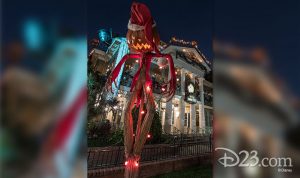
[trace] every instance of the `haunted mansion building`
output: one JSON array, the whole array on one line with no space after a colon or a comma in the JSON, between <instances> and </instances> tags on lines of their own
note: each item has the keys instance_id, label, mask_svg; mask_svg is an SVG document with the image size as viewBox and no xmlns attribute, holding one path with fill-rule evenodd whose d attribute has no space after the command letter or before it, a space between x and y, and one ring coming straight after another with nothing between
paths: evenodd
<instances>
[{"instance_id":1,"label":"haunted mansion building","mask_svg":"<svg viewBox=\"0 0 300 178\"><path fill-rule=\"evenodd\" d=\"M213 110L212 68L210 63L198 48L196 42L188 42L172 38L169 44L161 43L160 49L162 53L167 53L172 55L176 71L176 78L177 86L175 96L167 102L160 94L164 88L155 87L160 83L168 79L167 73L168 68L163 65L165 59L154 59L151 68L151 73L153 85L153 90L156 100L156 108L160 116L164 132L174 134L178 134L182 133L189 134L210 134L212 130ZM124 111L130 91L130 87L132 79L138 67L138 62L134 59L129 59L125 63L113 89L112 97L117 97L119 101L119 105L115 108L117 112L107 112L107 117L115 127L123 128ZM125 38L113 38L107 49L93 49L91 53L92 59L97 64L99 73L108 73L120 61L122 57L129 52Z\"/></svg>"}]
</instances>

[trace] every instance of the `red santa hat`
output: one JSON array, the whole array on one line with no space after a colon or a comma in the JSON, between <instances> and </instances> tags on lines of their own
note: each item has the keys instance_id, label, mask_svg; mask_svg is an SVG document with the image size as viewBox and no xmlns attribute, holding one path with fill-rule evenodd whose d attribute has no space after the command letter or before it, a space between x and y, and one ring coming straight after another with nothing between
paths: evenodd
<instances>
[{"instance_id":1,"label":"red santa hat","mask_svg":"<svg viewBox=\"0 0 300 178\"><path fill-rule=\"evenodd\" d=\"M129 30L135 31L144 30L145 35L147 40L151 43L153 43L153 39L152 28L156 26L156 24L151 15L151 13L149 9L146 5L141 3L133 2L131 8L131 16L129 20L128 27Z\"/></svg>"}]
</instances>

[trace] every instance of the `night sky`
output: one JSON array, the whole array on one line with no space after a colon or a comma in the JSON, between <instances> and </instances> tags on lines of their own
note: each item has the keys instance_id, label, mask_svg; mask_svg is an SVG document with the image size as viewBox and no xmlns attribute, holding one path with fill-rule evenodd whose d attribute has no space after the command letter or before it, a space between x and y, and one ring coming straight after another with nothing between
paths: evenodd
<instances>
[{"instance_id":1,"label":"night sky","mask_svg":"<svg viewBox=\"0 0 300 178\"><path fill-rule=\"evenodd\" d=\"M208 0L195 1L195 0L145 0L137 2L143 2L149 7L155 21L156 21L161 40L167 42L174 36L187 41L197 40L199 49L200 49L208 59L212 59L212 49L213 17L212 15L213 5L212 1ZM90 38L97 36L97 30L104 28L111 28L114 32L122 34L126 36L128 21L130 17L130 12L131 0L112 0L104 1L95 0L89 1L88 10L88 30Z\"/></svg>"},{"instance_id":2,"label":"night sky","mask_svg":"<svg viewBox=\"0 0 300 178\"><path fill-rule=\"evenodd\" d=\"M232 42L247 47L260 46L266 49L270 58L271 66L274 73L285 82L292 92L299 97L300 95L300 72L299 68L300 64L300 59L299 55L300 49L300 1L298 0L279 1L273 0L251 0L247 1L229 0L215 0L214 4L214 37L219 40Z\"/></svg>"},{"instance_id":3,"label":"night sky","mask_svg":"<svg viewBox=\"0 0 300 178\"><path fill-rule=\"evenodd\" d=\"M162 41L168 42L172 36L186 40L196 40L199 44L199 48L210 61L213 57L212 48L212 40L216 39L221 41L230 42L245 48L258 46L264 48L267 52L270 58L271 67L276 76L285 83L292 93L300 97L300 73L298 69L300 65L300 60L298 54L300 51L300 1L286 1L262 0L241 1L237 0L217 0L213 1L209 0L144 0L138 2L145 2L149 7L157 24ZM97 30L104 28L111 28L117 33L126 34L131 1L121 0L114 0L104 1L92 0L88 5L88 26L89 38L97 37Z\"/></svg>"},{"instance_id":4,"label":"night sky","mask_svg":"<svg viewBox=\"0 0 300 178\"><path fill-rule=\"evenodd\" d=\"M299 71L300 61L298 53L300 52L300 1L296 0L283 1L267 0L251 0L247 1L231 0L216 0L212 1L208 0L143 0L149 7L156 22L162 40L168 42L172 36L189 41L194 40L198 41L199 48L210 61L213 57L211 46L213 38L223 41L231 42L246 47L261 46L267 50L271 60L272 69L288 86L295 93L300 97L300 73ZM115 33L126 34L131 2L131 0L91 0L87 1L81 0L54 0L50 1L30 0L25 1L9 0L3 0L2 5L2 43L19 38L21 29L22 20L28 17L40 17L44 23L58 19L63 26L81 34L88 34L88 39L97 36L97 31L102 28L112 28Z\"/></svg>"}]
</instances>

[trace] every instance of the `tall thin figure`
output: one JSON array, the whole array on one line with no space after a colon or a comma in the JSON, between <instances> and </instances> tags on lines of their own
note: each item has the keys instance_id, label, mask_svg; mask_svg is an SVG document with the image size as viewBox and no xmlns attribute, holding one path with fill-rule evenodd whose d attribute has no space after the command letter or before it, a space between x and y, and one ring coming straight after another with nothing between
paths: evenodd
<instances>
[{"instance_id":1,"label":"tall thin figure","mask_svg":"<svg viewBox=\"0 0 300 178\"><path fill-rule=\"evenodd\" d=\"M157 32L156 25L147 6L141 3L133 2L131 9L131 17L128 24L127 41L130 50L130 54L125 55L112 72L107 81L107 87L111 89L112 84L118 76L121 68L127 59L133 58L139 61L139 67L133 78L130 91L130 96L125 110L124 125L124 131L125 163L125 178L137 178L139 174L139 162L142 150L147 138L147 135L150 129L155 111L155 104L152 89L152 82L150 72L150 66L153 58L160 58L168 61L169 69L169 78L167 82L160 85L163 97L169 100L173 97L176 87L176 82L174 64L171 55L167 54L161 54L157 47L160 42L159 36ZM134 107L139 108L139 112L138 117L135 134L134 133L132 111Z\"/></svg>"}]
</instances>

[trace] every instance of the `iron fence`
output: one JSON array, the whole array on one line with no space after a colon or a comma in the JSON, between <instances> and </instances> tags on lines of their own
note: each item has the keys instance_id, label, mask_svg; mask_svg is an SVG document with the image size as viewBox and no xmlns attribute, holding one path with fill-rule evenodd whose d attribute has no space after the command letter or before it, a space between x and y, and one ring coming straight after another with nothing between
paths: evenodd
<instances>
[{"instance_id":1,"label":"iron fence","mask_svg":"<svg viewBox=\"0 0 300 178\"><path fill-rule=\"evenodd\" d=\"M200 137L198 138L194 138L190 140L181 138L180 142L174 140L174 144L146 145L143 149L140 162L151 162L155 161L175 159L185 157L190 157L203 155L212 153L212 144L211 137ZM124 156L124 146L117 146L115 147L97 147L88 149L88 168L89 170L106 168L111 167L121 166L125 163Z\"/></svg>"}]
</instances>

